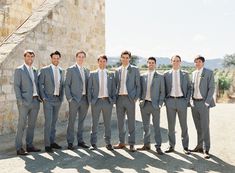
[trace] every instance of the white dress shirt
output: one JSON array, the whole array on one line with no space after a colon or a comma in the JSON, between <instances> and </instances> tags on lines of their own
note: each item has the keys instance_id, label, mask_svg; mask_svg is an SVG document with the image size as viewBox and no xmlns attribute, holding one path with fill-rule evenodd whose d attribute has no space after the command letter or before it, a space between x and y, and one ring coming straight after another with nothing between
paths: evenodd
<instances>
[{"instance_id":1,"label":"white dress shirt","mask_svg":"<svg viewBox=\"0 0 235 173\"><path fill-rule=\"evenodd\" d=\"M120 78L121 76L120 86L119 95L128 95L127 87L126 86L126 82L128 70L129 65L125 67L121 66L121 73ZM125 74L123 79L123 72L125 68Z\"/></svg>"},{"instance_id":2,"label":"white dress shirt","mask_svg":"<svg viewBox=\"0 0 235 173\"><path fill-rule=\"evenodd\" d=\"M82 67L77 64L77 66L80 72L83 82L83 90L82 95L86 95L86 89L85 76L85 72L83 67Z\"/></svg>"},{"instance_id":3,"label":"white dress shirt","mask_svg":"<svg viewBox=\"0 0 235 173\"><path fill-rule=\"evenodd\" d=\"M58 95L57 96L60 94L56 92L60 92L56 90L56 83L58 86L57 85L58 89L60 87L60 83L61 77L59 69L61 69L58 65L56 69L56 66L52 64L51 65L53 73L55 87L54 90L54 95ZM55 72L56 74L56 70L57 70L58 77L56 80ZM57 79L57 83L56 81Z\"/></svg>"},{"instance_id":4,"label":"white dress shirt","mask_svg":"<svg viewBox=\"0 0 235 173\"><path fill-rule=\"evenodd\" d=\"M203 69L202 67L200 70L195 70L193 73L192 79L194 83L194 93L193 98L197 99L201 99L203 98L200 92L200 87L199 89L201 77Z\"/></svg>"},{"instance_id":5,"label":"white dress shirt","mask_svg":"<svg viewBox=\"0 0 235 173\"><path fill-rule=\"evenodd\" d=\"M179 97L183 96L182 90L181 89L180 76L180 72L179 68L178 70L173 70L172 68L172 83L171 96L174 97ZM175 77L176 74L176 79Z\"/></svg>"},{"instance_id":6,"label":"white dress shirt","mask_svg":"<svg viewBox=\"0 0 235 173\"><path fill-rule=\"evenodd\" d=\"M151 86L153 78L154 72L156 71L149 71L147 77L147 82L146 95L145 100L147 100L151 101Z\"/></svg>"},{"instance_id":7,"label":"white dress shirt","mask_svg":"<svg viewBox=\"0 0 235 173\"><path fill-rule=\"evenodd\" d=\"M34 77L33 67L30 67L26 64L24 64L26 67L28 71L33 84L33 96L38 96L37 90L35 82L35 77L34 79L35 75Z\"/></svg>"},{"instance_id":8,"label":"white dress shirt","mask_svg":"<svg viewBox=\"0 0 235 173\"><path fill-rule=\"evenodd\" d=\"M98 98L108 97L108 93L107 82L107 71L108 70L104 69L103 70L99 68L98 70L99 82L99 91ZM104 75L103 80L103 84L104 90L103 92L101 91L102 87L101 78L102 78L101 74L102 76L102 70Z\"/></svg>"}]
</instances>

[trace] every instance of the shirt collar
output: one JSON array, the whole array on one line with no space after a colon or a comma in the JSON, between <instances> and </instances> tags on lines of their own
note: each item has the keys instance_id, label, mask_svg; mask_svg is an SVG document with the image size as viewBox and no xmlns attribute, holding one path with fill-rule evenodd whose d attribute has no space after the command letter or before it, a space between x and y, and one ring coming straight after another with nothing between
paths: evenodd
<instances>
[{"instance_id":1,"label":"shirt collar","mask_svg":"<svg viewBox=\"0 0 235 173\"><path fill-rule=\"evenodd\" d=\"M197 72L202 73L202 72L204 68L199 69L201 70L196 70Z\"/></svg>"},{"instance_id":2,"label":"shirt collar","mask_svg":"<svg viewBox=\"0 0 235 173\"><path fill-rule=\"evenodd\" d=\"M33 67L31 66L30 68L25 62L24 64L28 70L29 69Z\"/></svg>"},{"instance_id":3,"label":"shirt collar","mask_svg":"<svg viewBox=\"0 0 235 173\"><path fill-rule=\"evenodd\" d=\"M98 72L101 72L102 70L103 69L98 68ZM104 69L103 70L105 72L108 70L106 68Z\"/></svg>"},{"instance_id":4,"label":"shirt collar","mask_svg":"<svg viewBox=\"0 0 235 173\"><path fill-rule=\"evenodd\" d=\"M83 67L76 63L77 67L80 69L84 68Z\"/></svg>"}]
</instances>

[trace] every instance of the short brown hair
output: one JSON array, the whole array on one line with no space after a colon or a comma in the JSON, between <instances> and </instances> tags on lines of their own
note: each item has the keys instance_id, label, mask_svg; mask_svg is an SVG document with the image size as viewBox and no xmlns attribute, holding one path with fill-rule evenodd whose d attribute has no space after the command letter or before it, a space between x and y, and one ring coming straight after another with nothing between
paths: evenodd
<instances>
[{"instance_id":1,"label":"short brown hair","mask_svg":"<svg viewBox=\"0 0 235 173\"><path fill-rule=\"evenodd\" d=\"M85 51L81 50L78 50L76 54L76 58L78 55L79 54L84 54L86 58L86 54Z\"/></svg>"},{"instance_id":2,"label":"short brown hair","mask_svg":"<svg viewBox=\"0 0 235 173\"><path fill-rule=\"evenodd\" d=\"M27 49L26 51L25 49L23 56L24 54L24 58L28 52L29 54L35 56L35 54L33 50Z\"/></svg>"},{"instance_id":3,"label":"short brown hair","mask_svg":"<svg viewBox=\"0 0 235 173\"><path fill-rule=\"evenodd\" d=\"M205 62L205 58L203 56L199 55L197 55L194 60L194 63L196 60L200 60L204 63Z\"/></svg>"},{"instance_id":4,"label":"short brown hair","mask_svg":"<svg viewBox=\"0 0 235 173\"><path fill-rule=\"evenodd\" d=\"M179 55L175 55L171 57L171 62L174 57L180 58L179 59L181 62L181 57Z\"/></svg>"},{"instance_id":5,"label":"short brown hair","mask_svg":"<svg viewBox=\"0 0 235 173\"><path fill-rule=\"evenodd\" d=\"M131 56L131 52L130 52L126 50L122 52L121 55L122 56L123 55L127 55L125 54L129 55L130 58Z\"/></svg>"},{"instance_id":6,"label":"short brown hair","mask_svg":"<svg viewBox=\"0 0 235 173\"><path fill-rule=\"evenodd\" d=\"M106 55L100 55L97 60L98 61L101 59L105 59L107 63L108 59Z\"/></svg>"}]
</instances>

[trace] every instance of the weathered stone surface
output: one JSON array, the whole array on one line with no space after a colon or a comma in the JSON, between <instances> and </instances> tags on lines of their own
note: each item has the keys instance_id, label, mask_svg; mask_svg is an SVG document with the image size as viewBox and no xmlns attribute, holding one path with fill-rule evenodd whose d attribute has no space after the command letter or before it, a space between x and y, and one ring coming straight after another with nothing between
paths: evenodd
<instances>
[{"instance_id":1,"label":"weathered stone surface","mask_svg":"<svg viewBox=\"0 0 235 173\"><path fill-rule=\"evenodd\" d=\"M5 43L0 44L0 122L0 135L13 132L15 131L18 117L18 111L16 105L16 101L14 97L13 80L14 69L23 63L23 53L25 49L31 49L35 51L36 57L34 62L34 66L39 69L44 66L50 64L50 53L56 50L62 52L61 67L65 70L75 62L75 55L78 49L82 49L87 52L87 56L85 64L88 68L92 69L96 68L96 62L97 56L105 52L105 0L98 0L94 1L90 0L46 0L42 5L42 0L17 0L15 1L19 8L13 13L12 11L11 21L14 21L15 16L25 20L28 16L29 17L27 21L4 42ZM61 108L59 119L60 122L67 120L68 112L68 107L66 99ZM43 127L44 119L42 108L42 104L38 118L37 127ZM13 0L9 0L8 4L10 12Z\"/></svg>"}]
</instances>

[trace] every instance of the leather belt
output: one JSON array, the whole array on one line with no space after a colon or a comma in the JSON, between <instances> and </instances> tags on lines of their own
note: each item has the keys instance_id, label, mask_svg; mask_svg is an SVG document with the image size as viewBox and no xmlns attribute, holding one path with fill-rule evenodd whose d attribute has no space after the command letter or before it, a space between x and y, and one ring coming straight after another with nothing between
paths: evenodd
<instances>
[{"instance_id":1,"label":"leather belt","mask_svg":"<svg viewBox=\"0 0 235 173\"><path fill-rule=\"evenodd\" d=\"M171 96L168 98L172 98L176 99L180 98L184 98L184 96L174 97L175 96Z\"/></svg>"},{"instance_id":2,"label":"leather belt","mask_svg":"<svg viewBox=\"0 0 235 173\"><path fill-rule=\"evenodd\" d=\"M199 99L193 98L194 101L203 101L203 99Z\"/></svg>"},{"instance_id":3,"label":"leather belt","mask_svg":"<svg viewBox=\"0 0 235 173\"><path fill-rule=\"evenodd\" d=\"M38 96L34 96L31 98L35 99L39 97Z\"/></svg>"},{"instance_id":4,"label":"leather belt","mask_svg":"<svg viewBox=\"0 0 235 173\"><path fill-rule=\"evenodd\" d=\"M110 97L102 97L98 99L106 100Z\"/></svg>"}]
</instances>

